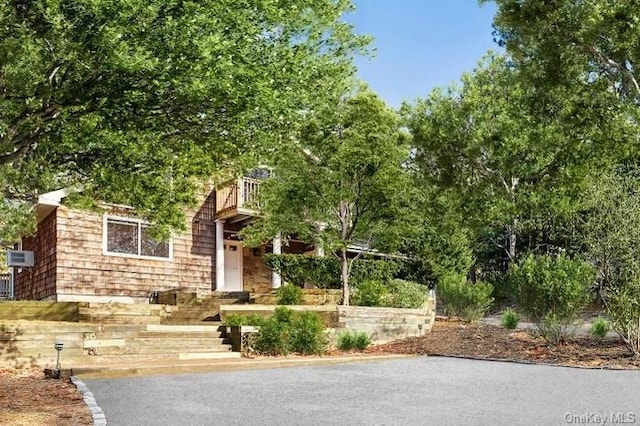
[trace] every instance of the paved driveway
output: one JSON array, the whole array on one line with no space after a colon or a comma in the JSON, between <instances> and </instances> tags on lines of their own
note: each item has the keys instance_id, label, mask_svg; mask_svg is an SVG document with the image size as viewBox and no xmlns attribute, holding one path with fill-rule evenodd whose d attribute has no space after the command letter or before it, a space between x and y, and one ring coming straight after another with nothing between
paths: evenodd
<instances>
[{"instance_id":1,"label":"paved driveway","mask_svg":"<svg viewBox=\"0 0 640 426\"><path fill-rule=\"evenodd\" d=\"M384 361L323 366L112 379L86 379L86 383L105 413L110 425L310 425L316 424L357 425L383 424L390 425L542 425L592 424L640 423L640 371L589 370L431 357L422 357Z\"/></svg>"}]
</instances>

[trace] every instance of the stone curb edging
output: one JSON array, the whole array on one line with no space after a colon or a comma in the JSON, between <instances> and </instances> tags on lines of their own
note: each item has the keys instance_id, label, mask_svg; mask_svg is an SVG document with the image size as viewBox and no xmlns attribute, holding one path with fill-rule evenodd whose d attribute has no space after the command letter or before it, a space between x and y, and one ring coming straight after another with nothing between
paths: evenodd
<instances>
[{"instance_id":1,"label":"stone curb edging","mask_svg":"<svg viewBox=\"0 0 640 426\"><path fill-rule=\"evenodd\" d=\"M431 353L424 356L474 360L493 362L498 362L528 365L537 365L555 367L560 367L577 369L596 370L628 371L636 371L639 369L625 368L620 368L613 366L598 366L576 365L554 363L534 362L536 361L523 360L511 358L498 358L458 355L445 354Z\"/></svg>"},{"instance_id":2,"label":"stone curb edging","mask_svg":"<svg viewBox=\"0 0 640 426\"><path fill-rule=\"evenodd\" d=\"M88 387L79 378L75 376L71 376L71 380L78 390L82 395L85 402L91 413L93 420L94 426L101 425L107 425L106 417L102 409L98 406L93 393L89 391Z\"/></svg>"}]
</instances>

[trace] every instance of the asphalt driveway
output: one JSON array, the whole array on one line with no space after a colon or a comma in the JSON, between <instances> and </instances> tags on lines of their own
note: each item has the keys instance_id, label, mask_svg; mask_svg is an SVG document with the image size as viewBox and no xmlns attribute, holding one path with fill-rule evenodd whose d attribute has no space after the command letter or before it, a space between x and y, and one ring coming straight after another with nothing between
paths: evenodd
<instances>
[{"instance_id":1,"label":"asphalt driveway","mask_svg":"<svg viewBox=\"0 0 640 426\"><path fill-rule=\"evenodd\" d=\"M431 357L420 357L376 362L364 362L336 365L144 377L84 380L105 413L109 425L374 425L543 425L640 423L640 371L592 370Z\"/></svg>"}]
</instances>

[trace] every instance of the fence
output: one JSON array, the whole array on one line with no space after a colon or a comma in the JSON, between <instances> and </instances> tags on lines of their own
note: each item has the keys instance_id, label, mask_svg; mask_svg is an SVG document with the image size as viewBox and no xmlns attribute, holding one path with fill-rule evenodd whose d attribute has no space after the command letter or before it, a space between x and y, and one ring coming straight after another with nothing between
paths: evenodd
<instances>
[{"instance_id":1,"label":"fence","mask_svg":"<svg viewBox=\"0 0 640 426\"><path fill-rule=\"evenodd\" d=\"M0 300L13 299L13 286L11 274L7 273L0 273Z\"/></svg>"}]
</instances>

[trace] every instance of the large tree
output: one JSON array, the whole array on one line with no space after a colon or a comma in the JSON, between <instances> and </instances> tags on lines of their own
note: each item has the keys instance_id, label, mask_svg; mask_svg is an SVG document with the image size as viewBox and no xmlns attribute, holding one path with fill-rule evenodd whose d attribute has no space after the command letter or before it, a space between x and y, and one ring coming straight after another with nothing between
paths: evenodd
<instances>
[{"instance_id":1,"label":"large tree","mask_svg":"<svg viewBox=\"0 0 640 426\"><path fill-rule=\"evenodd\" d=\"M281 145L281 149L273 156L274 176L265 182L261 195L262 220L245 230L245 236L249 243L258 243L279 233L285 237L292 236L324 246L326 253L337 255L341 265L341 282L343 290L343 304L349 305L349 279L354 258L349 255L349 246L355 245L367 249L379 248L389 250L399 247L402 233L408 229L402 224L406 219L411 186L404 165L408 158L408 148L396 114L371 92L364 90L324 109L307 112L305 123L296 139Z\"/></svg>"},{"instance_id":2,"label":"large tree","mask_svg":"<svg viewBox=\"0 0 640 426\"><path fill-rule=\"evenodd\" d=\"M489 55L474 72L463 76L461 85L451 87L448 91L436 90L428 97L406 108L408 126L412 135L417 168L427 182L448 191L458 202L465 218L465 222L502 249L509 262L513 262L517 254L518 236L525 225L529 226L537 220L570 214L583 177L594 167L607 167L609 159L623 143L625 126L612 124L625 122L626 117L607 96L593 97L590 92L578 88L550 91L540 90L529 82L507 57ZM592 111L603 109L596 120Z\"/></svg>"},{"instance_id":3,"label":"large tree","mask_svg":"<svg viewBox=\"0 0 640 426\"><path fill-rule=\"evenodd\" d=\"M194 178L208 177L218 168L230 166L240 155L267 147L294 131L303 112L343 92L347 79L353 72L352 55L367 43L365 38L355 36L341 16L352 9L350 0L218 0L214 1L152 0L58 0L48 1L4 0L0 2L0 200L10 208L33 206L39 193L62 187L81 190L85 196L130 204L143 215L175 227L182 227L181 206L193 200Z\"/></svg>"},{"instance_id":4,"label":"large tree","mask_svg":"<svg viewBox=\"0 0 640 426\"><path fill-rule=\"evenodd\" d=\"M531 77L537 75L536 83L545 85L562 83L591 85L600 90L603 86L615 93L622 99L635 104L640 98L640 28L637 24L640 19L640 3L636 0L558 0L550 1L528 0L481 0L481 4L494 1L499 9L494 21L498 43L502 44L518 63L520 67L534 71Z\"/></svg>"}]
</instances>

